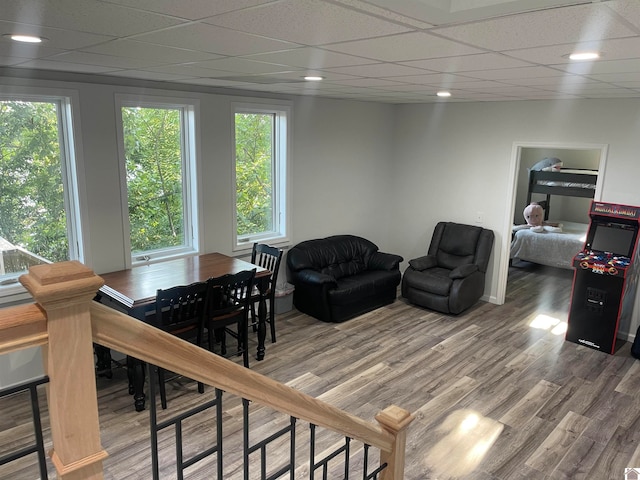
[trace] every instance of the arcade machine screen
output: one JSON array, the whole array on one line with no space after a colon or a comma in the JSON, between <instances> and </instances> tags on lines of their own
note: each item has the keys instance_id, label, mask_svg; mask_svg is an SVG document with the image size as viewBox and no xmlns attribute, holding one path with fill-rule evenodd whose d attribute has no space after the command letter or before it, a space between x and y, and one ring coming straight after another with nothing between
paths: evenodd
<instances>
[{"instance_id":1,"label":"arcade machine screen","mask_svg":"<svg viewBox=\"0 0 640 480\"><path fill-rule=\"evenodd\" d=\"M587 247L594 251L605 252L627 257L631 257L634 248L637 229L628 225L616 223L594 223L595 229L591 243Z\"/></svg>"}]
</instances>

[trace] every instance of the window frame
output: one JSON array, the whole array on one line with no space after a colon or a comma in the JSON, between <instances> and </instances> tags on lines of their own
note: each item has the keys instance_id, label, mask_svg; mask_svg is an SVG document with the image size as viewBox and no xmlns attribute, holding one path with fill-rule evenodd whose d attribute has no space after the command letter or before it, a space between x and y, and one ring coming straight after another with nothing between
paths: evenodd
<instances>
[{"instance_id":1,"label":"window frame","mask_svg":"<svg viewBox=\"0 0 640 480\"><path fill-rule=\"evenodd\" d=\"M76 260L92 268L88 261L90 257L88 232L84 226L88 224L88 216L81 129L79 116L80 104L78 92L74 90L0 85L0 101L57 102L58 114L58 129L64 204L67 221L66 229L69 247L69 260ZM18 303L32 297L18 281L21 272L5 276L0 283L0 304Z\"/></svg>"},{"instance_id":2,"label":"window frame","mask_svg":"<svg viewBox=\"0 0 640 480\"><path fill-rule=\"evenodd\" d=\"M231 157L232 175L231 191L232 199L232 251L237 252L243 252L251 249L254 242L267 243L278 246L284 246L290 243L291 234L290 211L290 183L292 128L292 103L287 101L279 102L270 101L263 103L259 101L247 101L231 102L231 143L232 153ZM236 161L236 138L235 117L236 113L261 113L274 115L273 156L272 172L274 185L273 190L274 227L272 231L248 235L238 236L237 212Z\"/></svg>"},{"instance_id":3,"label":"window frame","mask_svg":"<svg viewBox=\"0 0 640 480\"><path fill-rule=\"evenodd\" d=\"M125 267L154 263L181 257L199 254L202 243L200 236L200 223L199 195L200 187L198 177L200 152L199 147L198 131L200 106L198 99L145 95L115 94L116 130L117 135L122 205L123 243L125 250ZM126 160L124 145L122 113L122 107L177 109L181 111L181 142L182 198L184 214L184 234L185 240L183 245L163 248L134 253L131 249L131 231L128 207L128 194Z\"/></svg>"}]
</instances>

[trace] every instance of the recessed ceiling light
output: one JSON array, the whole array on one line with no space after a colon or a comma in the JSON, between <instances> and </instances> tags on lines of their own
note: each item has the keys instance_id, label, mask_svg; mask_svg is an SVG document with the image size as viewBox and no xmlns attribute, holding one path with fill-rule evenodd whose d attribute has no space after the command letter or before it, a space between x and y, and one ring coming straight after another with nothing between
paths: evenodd
<instances>
[{"instance_id":1,"label":"recessed ceiling light","mask_svg":"<svg viewBox=\"0 0 640 480\"><path fill-rule=\"evenodd\" d=\"M438 91L436 95L439 97L451 97L451 93L448 91Z\"/></svg>"},{"instance_id":2,"label":"recessed ceiling light","mask_svg":"<svg viewBox=\"0 0 640 480\"><path fill-rule=\"evenodd\" d=\"M303 76L304 80L311 81L320 81L324 79L324 77L320 76Z\"/></svg>"},{"instance_id":3,"label":"recessed ceiling light","mask_svg":"<svg viewBox=\"0 0 640 480\"><path fill-rule=\"evenodd\" d=\"M572 60L594 60L600 58L600 54L597 52L577 52L569 55L569 59Z\"/></svg>"},{"instance_id":4,"label":"recessed ceiling light","mask_svg":"<svg viewBox=\"0 0 640 480\"><path fill-rule=\"evenodd\" d=\"M2 36L8 37L12 40L17 42L28 43L42 43L44 39L43 37L35 36L31 35L15 34L6 34Z\"/></svg>"}]
</instances>

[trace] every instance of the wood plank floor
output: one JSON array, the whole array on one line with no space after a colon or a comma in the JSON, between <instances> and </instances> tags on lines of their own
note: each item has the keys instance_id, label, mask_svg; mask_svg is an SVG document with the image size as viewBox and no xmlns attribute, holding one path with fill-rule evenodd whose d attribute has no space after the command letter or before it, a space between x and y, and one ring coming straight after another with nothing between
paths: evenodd
<instances>
[{"instance_id":1,"label":"wood plank floor","mask_svg":"<svg viewBox=\"0 0 640 480\"><path fill-rule=\"evenodd\" d=\"M412 306L401 298L391 305L341 324L326 324L294 311L278 316L278 343L267 343L267 356L263 362L252 361L251 368L369 420L392 403L414 412L415 419L409 430L405 479L414 480L458 478L478 480L517 479L624 479L624 467L640 467L640 363L630 356L630 344L626 343L613 356L564 341L563 325L567 318L573 272L523 263L520 268L510 268L506 305L498 306L482 302L459 317L450 317ZM127 396L125 371L116 369L113 379L98 378L98 388L103 447L111 454L105 462L105 479L150 479L148 415L134 412L131 397ZM0 400L0 454L29 440L29 406L23 396ZM179 410L211 397L213 388L199 396L194 383L182 378L168 383L169 408ZM252 436L266 435L289 421L283 416L252 405ZM0 467L0 479L29 480L39 478L34 457ZM189 433L185 449L201 447L214 433L211 423L197 417L184 427ZM226 437L241 436L241 409L239 401L225 402L224 421L233 425L224 437L228 449L237 450L237 442ZM175 478L170 463L174 447L170 434L163 433L160 439L162 478ZM191 469L187 478L213 478L204 468L212 463L206 461ZM229 460L227 478L242 478L239 460ZM327 434L319 440L320 451L338 440ZM46 442L50 446L46 408L42 398ZM295 478L308 478L307 466L299 466ZM302 432L297 449L306 449ZM340 478L338 471L331 470L328 478Z\"/></svg>"}]
</instances>

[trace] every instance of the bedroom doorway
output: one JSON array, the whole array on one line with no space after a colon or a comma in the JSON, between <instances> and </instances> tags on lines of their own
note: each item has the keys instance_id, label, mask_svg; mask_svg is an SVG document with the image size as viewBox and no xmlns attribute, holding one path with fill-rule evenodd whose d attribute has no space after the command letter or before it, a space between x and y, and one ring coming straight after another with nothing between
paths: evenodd
<instances>
[{"instance_id":1,"label":"bedroom doorway","mask_svg":"<svg viewBox=\"0 0 640 480\"><path fill-rule=\"evenodd\" d=\"M511 187L509 191L507 202L509 208L503 231L504 240L500 258L501 271L499 277L497 304L504 304L509 271L510 243L513 224L523 224L522 211L526 205L528 186L528 172L531 166L543 159L549 157L559 158L563 163L563 169L584 169L595 170L599 173L593 199L601 200L602 190L608 146L606 144L540 143L532 142L513 142L510 173ZM587 223L589 222L588 211L591 199L566 197L552 198L553 217L557 211L559 216L569 217L556 219ZM538 201L543 199L534 196L531 201Z\"/></svg>"}]
</instances>

